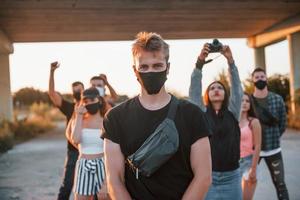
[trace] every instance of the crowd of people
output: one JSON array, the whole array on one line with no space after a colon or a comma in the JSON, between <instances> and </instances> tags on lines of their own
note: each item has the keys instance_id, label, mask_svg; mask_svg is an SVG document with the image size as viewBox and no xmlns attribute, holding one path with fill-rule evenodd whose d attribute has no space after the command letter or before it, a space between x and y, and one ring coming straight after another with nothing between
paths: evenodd
<instances>
[{"instance_id":1,"label":"crowd of people","mask_svg":"<svg viewBox=\"0 0 300 200\"><path fill-rule=\"evenodd\" d=\"M194 200L204 199L209 200L243 200L253 199L257 181L257 168L262 158L266 161L279 200L289 200L288 192L284 178L284 168L279 139L286 129L286 112L282 97L268 90L266 72L261 68L255 68L252 74L252 80L255 88L252 95L243 91L237 67L229 45L221 45L218 50L212 48L211 44L205 43L199 55L190 79L189 100L179 99L166 91L165 84L170 69L169 56L169 46L158 33L139 32L132 46L133 71L141 87L140 94L115 107L115 102L119 96L109 83L106 75L102 74L90 78L90 86L87 90L80 81L72 83L73 102L66 101L55 89L54 73L59 66L58 62L51 63L49 86L49 95L53 103L66 116L67 126L65 134L68 142L64 175L57 199L68 200L73 189L75 199L82 200L90 199L137 200L173 199ZM210 82L202 98L202 71L206 68L207 56L213 52L219 52L227 60L230 84L229 91L221 81ZM105 92L109 89L109 95Z\"/></svg>"}]
</instances>

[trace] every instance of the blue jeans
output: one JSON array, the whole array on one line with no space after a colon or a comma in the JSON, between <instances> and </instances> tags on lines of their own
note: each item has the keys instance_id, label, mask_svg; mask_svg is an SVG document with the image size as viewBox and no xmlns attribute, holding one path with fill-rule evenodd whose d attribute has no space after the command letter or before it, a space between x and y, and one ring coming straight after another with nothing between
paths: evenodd
<instances>
[{"instance_id":1,"label":"blue jeans","mask_svg":"<svg viewBox=\"0 0 300 200\"><path fill-rule=\"evenodd\" d=\"M207 194L205 200L242 200L241 176L240 170L241 169L237 169L232 171L221 172L213 171L212 174L212 185L211 185Z\"/></svg>"},{"instance_id":2,"label":"blue jeans","mask_svg":"<svg viewBox=\"0 0 300 200\"><path fill-rule=\"evenodd\" d=\"M250 179L249 178L249 172L251 168L252 164L253 155L251 155L253 154L249 155L245 157L240 159L240 168L241 176L246 180Z\"/></svg>"}]
</instances>

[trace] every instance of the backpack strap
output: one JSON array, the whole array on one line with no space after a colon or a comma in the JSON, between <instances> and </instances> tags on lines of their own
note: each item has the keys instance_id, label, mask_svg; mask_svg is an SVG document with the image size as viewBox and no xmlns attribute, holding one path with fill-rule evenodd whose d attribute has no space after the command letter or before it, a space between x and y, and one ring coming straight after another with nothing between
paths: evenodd
<instances>
[{"instance_id":1,"label":"backpack strap","mask_svg":"<svg viewBox=\"0 0 300 200\"><path fill-rule=\"evenodd\" d=\"M172 95L171 97L171 101L167 116L167 118L172 119L170 120L174 120L176 115L177 110L179 102L177 98Z\"/></svg>"}]
</instances>

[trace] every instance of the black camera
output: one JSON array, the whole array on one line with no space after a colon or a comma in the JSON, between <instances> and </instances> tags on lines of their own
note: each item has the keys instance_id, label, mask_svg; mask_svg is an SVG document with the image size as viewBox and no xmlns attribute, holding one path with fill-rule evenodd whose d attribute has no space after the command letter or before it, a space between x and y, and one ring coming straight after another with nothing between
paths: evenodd
<instances>
[{"instance_id":1,"label":"black camera","mask_svg":"<svg viewBox=\"0 0 300 200\"><path fill-rule=\"evenodd\" d=\"M221 52L219 51L221 51L223 46L222 43L220 43L218 39L213 39L213 42L211 43L209 43L209 47L210 51L209 53Z\"/></svg>"}]
</instances>

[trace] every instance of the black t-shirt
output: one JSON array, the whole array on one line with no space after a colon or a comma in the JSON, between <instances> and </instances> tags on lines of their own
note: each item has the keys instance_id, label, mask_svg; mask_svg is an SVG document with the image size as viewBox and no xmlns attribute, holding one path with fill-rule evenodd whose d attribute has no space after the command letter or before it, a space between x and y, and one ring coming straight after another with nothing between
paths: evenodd
<instances>
[{"instance_id":1,"label":"black t-shirt","mask_svg":"<svg viewBox=\"0 0 300 200\"><path fill-rule=\"evenodd\" d=\"M193 173L190 164L190 151L191 145L199 139L209 135L208 125L204 113L196 105L184 100L179 100L179 103L175 119L175 123L179 134L179 148L177 152L149 178L143 177L141 174L137 180L135 174L126 162L125 167L125 184L132 198L139 200L158 199L181 199L185 191L193 178ZM152 111L145 109L141 104L137 96L112 109L106 116L104 120L104 128L103 137L108 139L120 145L121 150L125 157L134 153L151 134L162 121L166 118L170 104L158 110Z\"/></svg>"},{"instance_id":2,"label":"black t-shirt","mask_svg":"<svg viewBox=\"0 0 300 200\"><path fill-rule=\"evenodd\" d=\"M75 103L70 102L63 99L62 98L62 103L60 107L57 108L65 115L65 116L67 120L67 125L68 123L71 118L72 117L75 105ZM68 140L68 146L67 144L68 150L76 152L78 152L78 151Z\"/></svg>"}]
</instances>

